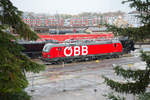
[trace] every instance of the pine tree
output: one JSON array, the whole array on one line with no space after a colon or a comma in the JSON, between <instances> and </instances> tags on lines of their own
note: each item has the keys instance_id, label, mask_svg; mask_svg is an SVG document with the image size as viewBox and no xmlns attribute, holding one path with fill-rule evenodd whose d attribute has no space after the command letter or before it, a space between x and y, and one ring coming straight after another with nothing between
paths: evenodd
<instances>
[{"instance_id":1,"label":"pine tree","mask_svg":"<svg viewBox=\"0 0 150 100\"><path fill-rule=\"evenodd\" d=\"M19 37L22 38L30 40L34 40L38 38L38 37L35 32L32 31L29 26L24 23L21 18L21 16L22 12L20 11L15 7L13 5L10 1L11 0L0 0L0 99L3 100L29 100L29 95L28 97L27 93L23 90L27 87L28 83L27 79L25 75L26 72L32 72L37 73L42 70L44 70L44 66L42 65L40 65L32 61L26 56L21 53L21 50L23 50L23 48L15 42L13 41L16 40L16 37L9 33L7 30L12 29L13 29L16 35L17 33Z\"/></svg>"},{"instance_id":2,"label":"pine tree","mask_svg":"<svg viewBox=\"0 0 150 100\"><path fill-rule=\"evenodd\" d=\"M114 69L116 74L120 76L121 76L127 80L127 82L120 82L110 79L109 78L104 76L105 81L108 86L109 86L114 90L120 93L125 93L136 94L138 95L144 93L144 95L148 93L145 93L148 86L150 82L150 55L149 57L146 53L142 52L141 59L146 62L146 68L147 69L143 70L138 69L138 70L125 69L120 66L115 67ZM108 24L109 29L114 30L112 31L116 32L121 34L119 35L128 36L136 41L142 41L145 39L149 39L150 37L150 1L148 0L126 0L128 1L123 1L123 3L127 3L126 2L130 3L130 7L132 7L136 8L137 12L138 10L140 14L141 21L144 25L138 28L130 28L132 27L124 28L118 28L114 26L109 26ZM149 97L148 95L147 98ZM132 78L132 82L131 80ZM149 100L150 98L149 99L146 100ZM142 96L141 97L142 99Z\"/></svg>"}]
</instances>

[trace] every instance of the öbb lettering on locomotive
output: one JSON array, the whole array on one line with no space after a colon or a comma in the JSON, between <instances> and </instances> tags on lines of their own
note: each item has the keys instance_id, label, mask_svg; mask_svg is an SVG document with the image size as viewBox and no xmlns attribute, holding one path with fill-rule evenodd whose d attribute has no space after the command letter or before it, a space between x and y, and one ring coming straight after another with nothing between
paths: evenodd
<instances>
[{"instance_id":1,"label":"\u00f6bb lettering on locomotive","mask_svg":"<svg viewBox=\"0 0 150 100\"><path fill-rule=\"evenodd\" d=\"M122 54L123 49L121 44L119 40L106 40L104 41L87 41L83 42L67 43L53 44L49 43L44 46L42 53L43 60L51 62L68 61L72 61L82 59L96 59L105 56L117 56L121 54Z\"/></svg>"},{"instance_id":2,"label":"\u00f6bb lettering on locomotive","mask_svg":"<svg viewBox=\"0 0 150 100\"><path fill-rule=\"evenodd\" d=\"M88 53L88 46L72 46L68 47L65 47L64 51L64 55L67 56L72 56L70 55L76 56L83 55L87 55Z\"/></svg>"}]
</instances>

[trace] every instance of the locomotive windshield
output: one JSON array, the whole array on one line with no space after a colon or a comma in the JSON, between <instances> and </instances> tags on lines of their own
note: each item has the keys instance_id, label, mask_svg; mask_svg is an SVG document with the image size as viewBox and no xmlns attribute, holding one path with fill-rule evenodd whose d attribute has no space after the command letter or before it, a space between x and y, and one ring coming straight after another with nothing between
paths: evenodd
<instances>
[{"instance_id":1,"label":"locomotive windshield","mask_svg":"<svg viewBox=\"0 0 150 100\"><path fill-rule=\"evenodd\" d=\"M43 51L45 52L49 52L50 48L50 46L44 46Z\"/></svg>"}]
</instances>

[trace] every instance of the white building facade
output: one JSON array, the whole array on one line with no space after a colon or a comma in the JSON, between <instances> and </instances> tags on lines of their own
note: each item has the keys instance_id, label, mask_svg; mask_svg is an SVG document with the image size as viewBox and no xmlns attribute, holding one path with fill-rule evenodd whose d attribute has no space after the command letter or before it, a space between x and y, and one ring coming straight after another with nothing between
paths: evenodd
<instances>
[{"instance_id":1,"label":"white building facade","mask_svg":"<svg viewBox=\"0 0 150 100\"><path fill-rule=\"evenodd\" d=\"M125 20L129 23L128 24L132 26L133 27L139 27L143 25L141 22L141 20L138 16L141 14L136 11L132 11L134 12L131 12L127 14L125 14L124 19Z\"/></svg>"}]
</instances>

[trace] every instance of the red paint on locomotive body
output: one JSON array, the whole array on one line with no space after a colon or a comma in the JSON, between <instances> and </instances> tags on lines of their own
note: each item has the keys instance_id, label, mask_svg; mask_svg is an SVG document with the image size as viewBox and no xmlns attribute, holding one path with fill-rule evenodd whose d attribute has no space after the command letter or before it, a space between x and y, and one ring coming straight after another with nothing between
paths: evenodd
<instances>
[{"instance_id":1,"label":"red paint on locomotive body","mask_svg":"<svg viewBox=\"0 0 150 100\"><path fill-rule=\"evenodd\" d=\"M122 46L120 42L119 41L115 42L105 41L100 41L102 42L92 43L88 43L76 44L78 43L72 44L46 44L43 49L42 56L43 54L43 58L51 60L55 58L61 58L74 57L85 56L96 55L94 56L101 55L105 55L118 53L122 53Z\"/></svg>"}]
</instances>

